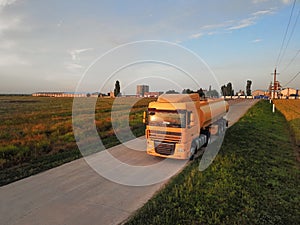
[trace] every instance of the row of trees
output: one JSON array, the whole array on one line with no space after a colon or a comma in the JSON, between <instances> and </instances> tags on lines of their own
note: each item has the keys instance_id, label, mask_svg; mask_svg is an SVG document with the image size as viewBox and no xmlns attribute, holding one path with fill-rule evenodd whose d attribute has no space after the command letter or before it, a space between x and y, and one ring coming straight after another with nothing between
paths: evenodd
<instances>
[{"instance_id":1,"label":"row of trees","mask_svg":"<svg viewBox=\"0 0 300 225\"><path fill-rule=\"evenodd\" d=\"M219 96L219 94L217 90L212 90L210 85L208 92L207 90L206 94L202 88L198 89L200 90L195 91L188 89L184 89L182 92L183 94L198 93L200 97L204 97L207 96L205 97L218 98Z\"/></svg>"},{"instance_id":2,"label":"row of trees","mask_svg":"<svg viewBox=\"0 0 300 225\"><path fill-rule=\"evenodd\" d=\"M230 81L227 85L223 84L225 85L221 86L221 92L223 96L234 96L234 91L232 87L232 83ZM202 88L198 89L200 90L194 91L190 89L185 89L181 92L184 94L198 93L201 98L205 98L205 94ZM219 97L219 94L217 90L212 90L210 85L208 92L207 90L206 95L208 97ZM120 91L120 82L117 80L115 84L114 95L115 97L120 96L121 92ZM247 80L246 89L246 94L247 96L251 96L251 88L252 82L251 80ZM180 93L174 90L170 90L165 93L167 94L178 94ZM241 91L236 95L240 94L241 95L245 95L243 91Z\"/></svg>"},{"instance_id":3,"label":"row of trees","mask_svg":"<svg viewBox=\"0 0 300 225\"><path fill-rule=\"evenodd\" d=\"M206 95L201 87L198 91L194 91L190 89L185 89L181 92L184 94L198 93L200 97L204 98L205 96L208 97L214 98L214 97L218 98L219 96L219 94L217 90L212 90L210 85L208 92L207 90ZM234 96L234 90L232 87L232 83L230 82L226 85L221 86L221 92L223 96ZM251 96L252 94L251 88L252 82L251 80L247 80L246 89L246 96ZM170 90L165 93L167 94L178 94L180 93L174 90ZM245 92L240 90L236 95L245 95Z\"/></svg>"},{"instance_id":4,"label":"row of trees","mask_svg":"<svg viewBox=\"0 0 300 225\"><path fill-rule=\"evenodd\" d=\"M232 89L232 85L230 81L227 85L223 85L221 88L222 95L225 96L233 96L234 94L234 90Z\"/></svg>"},{"instance_id":5,"label":"row of trees","mask_svg":"<svg viewBox=\"0 0 300 225\"><path fill-rule=\"evenodd\" d=\"M221 92L223 96L234 96L234 89L232 87L232 83L230 82L226 85L221 86ZM251 88L252 82L251 80L247 80L246 89L246 96L251 96L252 94ZM240 95L244 96L245 94L245 92L241 90L235 95Z\"/></svg>"},{"instance_id":6,"label":"row of trees","mask_svg":"<svg viewBox=\"0 0 300 225\"><path fill-rule=\"evenodd\" d=\"M201 98L205 98L205 94L202 88L198 89L200 90L194 91L190 89L185 89L181 92L184 94L198 93ZM209 91L206 92L206 96L209 97L219 97L219 95L218 91L214 90L211 89L211 85L209 88ZM116 97L117 97L121 95L120 88L120 82L118 80L115 82L114 95ZM165 92L167 93L165 94L178 94L180 93L174 90L169 90Z\"/></svg>"},{"instance_id":7,"label":"row of trees","mask_svg":"<svg viewBox=\"0 0 300 225\"><path fill-rule=\"evenodd\" d=\"M181 92L184 94L198 93L200 97L201 98L205 98L205 94L202 88L198 89L200 90L194 91L189 89L185 89Z\"/></svg>"}]
</instances>

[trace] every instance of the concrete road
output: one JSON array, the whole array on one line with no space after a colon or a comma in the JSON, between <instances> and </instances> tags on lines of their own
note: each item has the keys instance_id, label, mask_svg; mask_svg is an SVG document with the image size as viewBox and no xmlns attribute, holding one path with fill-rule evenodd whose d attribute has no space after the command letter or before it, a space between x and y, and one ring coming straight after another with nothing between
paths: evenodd
<instances>
[{"instance_id":1,"label":"concrete road","mask_svg":"<svg viewBox=\"0 0 300 225\"><path fill-rule=\"evenodd\" d=\"M68 224L72 225L81 224L99 224L103 225L108 224L117 224L121 223L146 202L163 186L166 181L147 186L126 186L108 180L97 173L86 163L85 159L80 159L61 166L2 187L0 187L0 224L4 225L15 224ZM124 162L134 165L150 165L159 163L162 159L156 158L148 155L141 151L130 150L127 146L120 145L109 149L110 153L115 156L121 156L119 159ZM227 116L231 125L237 121L256 101L252 100L247 100L232 105ZM89 157L97 159L97 154ZM129 143L135 145L136 139ZM171 160L171 166L175 161ZM138 143L144 142L139 140Z\"/></svg>"},{"instance_id":2,"label":"concrete road","mask_svg":"<svg viewBox=\"0 0 300 225\"><path fill-rule=\"evenodd\" d=\"M260 100L254 99L244 99L246 100L238 101L235 100L229 101L229 105L230 105L229 111L226 117L229 122L229 127L231 126L239 120L253 105L259 101Z\"/></svg>"}]
</instances>

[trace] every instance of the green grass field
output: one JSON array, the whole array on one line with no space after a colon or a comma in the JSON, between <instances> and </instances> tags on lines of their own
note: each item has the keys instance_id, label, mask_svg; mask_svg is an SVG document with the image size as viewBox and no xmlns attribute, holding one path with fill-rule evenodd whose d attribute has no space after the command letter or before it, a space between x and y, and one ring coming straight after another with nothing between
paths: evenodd
<instances>
[{"instance_id":1,"label":"green grass field","mask_svg":"<svg viewBox=\"0 0 300 225\"><path fill-rule=\"evenodd\" d=\"M300 224L300 176L299 163L295 158L294 145L291 139L287 122L280 112L271 113L271 103L260 101L237 123L228 129L220 152L210 167L201 173L198 168L200 158L194 161L175 177L158 193L141 208L126 224Z\"/></svg>"},{"instance_id":2,"label":"green grass field","mask_svg":"<svg viewBox=\"0 0 300 225\"><path fill-rule=\"evenodd\" d=\"M21 96L0 96L0 103L0 186L54 167L78 158L82 157L75 140L72 125L72 98L57 98ZM95 122L98 133L105 147L110 147L120 143L114 134L111 123L111 108L115 99L107 98L98 98L95 113ZM142 123L142 115L148 104L152 99L141 99L135 103L136 98L122 98L122 104L115 107L121 112L125 105L133 105L129 116L130 128L135 136L140 136L144 134L144 126Z\"/></svg>"}]
</instances>

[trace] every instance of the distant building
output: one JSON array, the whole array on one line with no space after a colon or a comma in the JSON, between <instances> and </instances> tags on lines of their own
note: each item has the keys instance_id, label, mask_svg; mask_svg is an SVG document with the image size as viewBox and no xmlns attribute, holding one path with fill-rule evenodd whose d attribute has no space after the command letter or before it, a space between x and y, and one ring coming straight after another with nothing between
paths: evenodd
<instances>
[{"instance_id":1,"label":"distant building","mask_svg":"<svg viewBox=\"0 0 300 225\"><path fill-rule=\"evenodd\" d=\"M254 90L253 92L252 90L252 95L251 97L255 99L269 99L270 97L269 93L270 94L268 90ZM248 96L247 97L248 99Z\"/></svg>"},{"instance_id":2,"label":"distant building","mask_svg":"<svg viewBox=\"0 0 300 225\"><path fill-rule=\"evenodd\" d=\"M95 92L91 94L90 97L99 97L101 93L97 92Z\"/></svg>"},{"instance_id":3,"label":"distant building","mask_svg":"<svg viewBox=\"0 0 300 225\"><path fill-rule=\"evenodd\" d=\"M115 98L114 91L110 91L108 94L109 97L114 98Z\"/></svg>"},{"instance_id":4,"label":"distant building","mask_svg":"<svg viewBox=\"0 0 300 225\"><path fill-rule=\"evenodd\" d=\"M145 92L143 97L158 97L164 93L162 92Z\"/></svg>"},{"instance_id":5,"label":"distant building","mask_svg":"<svg viewBox=\"0 0 300 225\"><path fill-rule=\"evenodd\" d=\"M289 98L291 96L296 96L297 94L297 90L296 90L292 88L286 88L280 91L280 97L283 98Z\"/></svg>"},{"instance_id":6,"label":"distant building","mask_svg":"<svg viewBox=\"0 0 300 225\"><path fill-rule=\"evenodd\" d=\"M149 86L147 85L137 85L137 89L136 96L139 97L144 97L144 94L147 92L149 92Z\"/></svg>"},{"instance_id":7,"label":"distant building","mask_svg":"<svg viewBox=\"0 0 300 225\"><path fill-rule=\"evenodd\" d=\"M32 96L39 97L87 97L87 94L85 93L68 92L67 92L35 92L37 93L33 93Z\"/></svg>"},{"instance_id":8,"label":"distant building","mask_svg":"<svg viewBox=\"0 0 300 225\"><path fill-rule=\"evenodd\" d=\"M252 96L255 96L253 97L258 96L268 96L268 91L262 90L255 90L253 91L252 92Z\"/></svg>"},{"instance_id":9,"label":"distant building","mask_svg":"<svg viewBox=\"0 0 300 225\"><path fill-rule=\"evenodd\" d=\"M242 90L238 90L240 91L235 94L238 96L245 96L245 92ZM252 93L252 95L253 95L253 94Z\"/></svg>"}]
</instances>

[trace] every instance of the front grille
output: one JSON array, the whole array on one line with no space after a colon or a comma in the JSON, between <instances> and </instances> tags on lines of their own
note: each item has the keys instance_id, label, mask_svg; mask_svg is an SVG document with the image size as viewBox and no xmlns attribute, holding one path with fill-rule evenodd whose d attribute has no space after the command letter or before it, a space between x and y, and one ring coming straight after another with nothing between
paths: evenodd
<instances>
[{"instance_id":1,"label":"front grille","mask_svg":"<svg viewBox=\"0 0 300 225\"><path fill-rule=\"evenodd\" d=\"M150 139L153 141L165 142L180 143L181 139L181 133L177 132L169 132L153 130L150 130L149 135Z\"/></svg>"},{"instance_id":2,"label":"front grille","mask_svg":"<svg viewBox=\"0 0 300 225\"><path fill-rule=\"evenodd\" d=\"M171 143L159 142L155 142L155 152L162 155L173 155L174 153L175 147L175 143Z\"/></svg>"}]
</instances>

